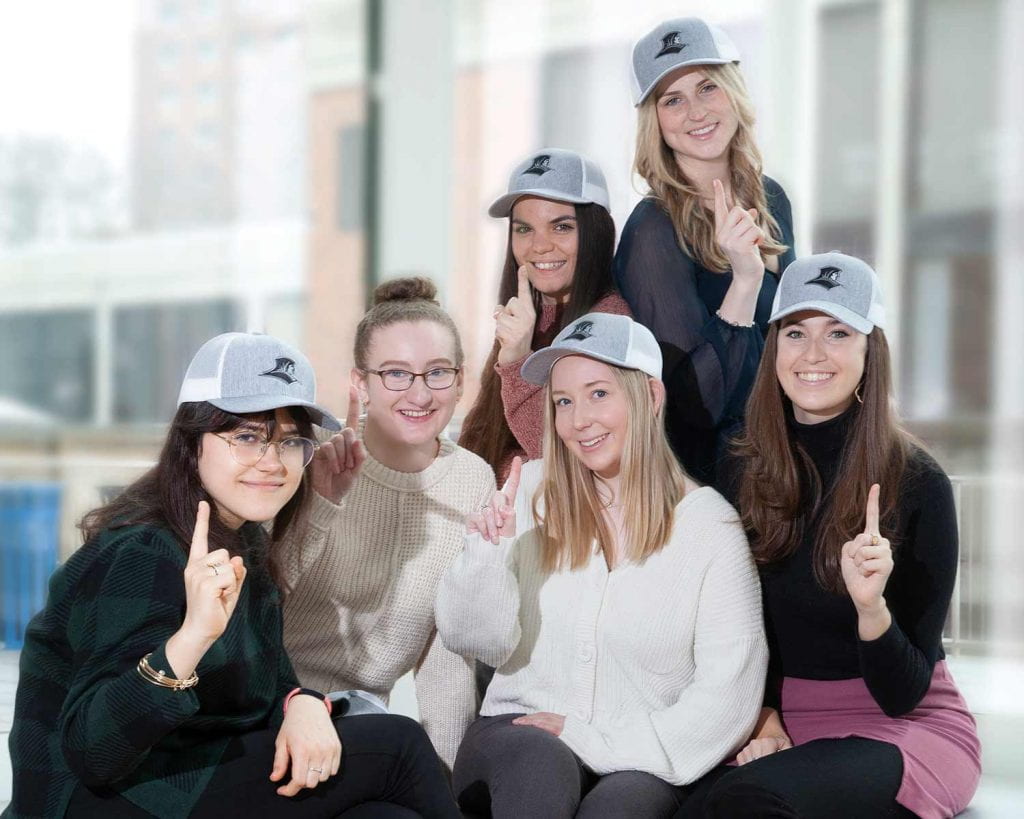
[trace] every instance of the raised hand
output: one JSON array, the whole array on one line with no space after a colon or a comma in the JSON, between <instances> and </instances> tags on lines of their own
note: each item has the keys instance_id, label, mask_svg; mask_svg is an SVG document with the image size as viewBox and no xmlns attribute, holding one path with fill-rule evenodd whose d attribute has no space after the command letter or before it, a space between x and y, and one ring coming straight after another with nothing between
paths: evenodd
<instances>
[{"instance_id":1,"label":"raised hand","mask_svg":"<svg viewBox=\"0 0 1024 819\"><path fill-rule=\"evenodd\" d=\"M494 316L496 323L495 336L499 343L498 362L503 365L517 361L530 354L536 319L536 315L526 265L518 268L518 294L510 298L506 305L497 307Z\"/></svg>"},{"instance_id":2,"label":"raised hand","mask_svg":"<svg viewBox=\"0 0 1024 819\"><path fill-rule=\"evenodd\" d=\"M497 546L501 537L514 537L516 524L514 503L520 480L523 460L518 456L513 459L507 480L502 489L494 492L489 502L477 513L468 517L466 525L468 534L479 533Z\"/></svg>"},{"instance_id":3,"label":"raised hand","mask_svg":"<svg viewBox=\"0 0 1024 819\"><path fill-rule=\"evenodd\" d=\"M200 501L187 564L184 571L186 598L186 613L181 631L190 635L199 641L211 643L223 633L238 601L246 573L243 558L239 556L231 557L227 551L221 548L210 553L208 545L210 506L206 501Z\"/></svg>"},{"instance_id":4,"label":"raised hand","mask_svg":"<svg viewBox=\"0 0 1024 819\"><path fill-rule=\"evenodd\" d=\"M886 584L894 566L890 542L879 534L879 507L880 485L874 484L869 491L865 515L865 531L843 545L841 564L842 576L847 590L860 615L872 614L884 609L885 603L883 595Z\"/></svg>"},{"instance_id":5,"label":"raised hand","mask_svg":"<svg viewBox=\"0 0 1024 819\"><path fill-rule=\"evenodd\" d=\"M345 428L319 447L312 463L312 486L318 494L335 504L339 503L355 482L365 460L365 452L362 444L356 437L360 407L357 390L354 386L350 386L349 404Z\"/></svg>"},{"instance_id":6,"label":"raised hand","mask_svg":"<svg viewBox=\"0 0 1024 819\"><path fill-rule=\"evenodd\" d=\"M742 281L759 287L764 274L764 265L759 246L766 236L757 223L758 214L756 209L744 209L741 205L728 202L723 183L719 180L713 179L715 231L716 241L728 259L733 273L734 280Z\"/></svg>"}]
</instances>

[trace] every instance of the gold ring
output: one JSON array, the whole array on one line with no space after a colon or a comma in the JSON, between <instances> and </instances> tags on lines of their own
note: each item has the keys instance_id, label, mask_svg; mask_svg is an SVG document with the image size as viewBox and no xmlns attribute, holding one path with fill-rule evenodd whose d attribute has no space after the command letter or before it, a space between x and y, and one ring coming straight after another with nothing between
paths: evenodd
<instances>
[{"instance_id":1,"label":"gold ring","mask_svg":"<svg viewBox=\"0 0 1024 819\"><path fill-rule=\"evenodd\" d=\"M205 564L215 572L215 576L219 576L219 566L224 565L220 563L209 563Z\"/></svg>"},{"instance_id":2,"label":"gold ring","mask_svg":"<svg viewBox=\"0 0 1024 819\"><path fill-rule=\"evenodd\" d=\"M879 543L879 535L877 534L872 534L871 537L871 545L876 547Z\"/></svg>"}]
</instances>

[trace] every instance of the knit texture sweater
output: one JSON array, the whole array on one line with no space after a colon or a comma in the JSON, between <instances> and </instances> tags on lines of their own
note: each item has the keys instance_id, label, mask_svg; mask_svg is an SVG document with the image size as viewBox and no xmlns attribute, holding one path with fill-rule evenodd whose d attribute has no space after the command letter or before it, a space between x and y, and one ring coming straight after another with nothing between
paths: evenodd
<instances>
[{"instance_id":1,"label":"knit texture sweater","mask_svg":"<svg viewBox=\"0 0 1024 819\"><path fill-rule=\"evenodd\" d=\"M513 459L518 456L528 461L542 457L544 417L544 388L526 381L521 375L520 370L528 355L506 365L494 364L501 381L501 396L506 420L519 446L506 453L497 470L499 483L504 483ZM544 304L537 319L532 346L533 351L549 346L559 330L560 305ZM631 315L629 306L617 292L612 292L601 298L589 312L601 312L620 315Z\"/></svg>"},{"instance_id":2,"label":"knit texture sweater","mask_svg":"<svg viewBox=\"0 0 1024 819\"><path fill-rule=\"evenodd\" d=\"M285 578L290 589L284 604L285 645L303 685L324 692L349 689L367 690L387 701L396 680L413 669L421 720L439 755L451 767L464 731L475 716L477 702L472 664L448 650L435 638L434 601L440 577L461 549L466 517L487 502L495 488L492 470L483 460L442 437L438 457L422 472L406 473L391 470L368 453L360 475L339 506L315 494L304 536L297 525L296 536L285 542Z\"/></svg>"},{"instance_id":3,"label":"knit texture sweater","mask_svg":"<svg viewBox=\"0 0 1024 819\"><path fill-rule=\"evenodd\" d=\"M750 734L760 707L768 654L762 626L758 577L736 512L713 488L705 487L690 491L675 509L675 525L668 545L641 564L625 563L609 571L603 556L596 553L582 570L547 573L541 568L539 530L531 529L496 546L476 535L467 536L464 551L441 581L437 606L438 633L450 649L497 667L480 715L550 712L566 716L561 738L588 767L600 775L623 770L642 770L677 785L689 784L740 747Z\"/></svg>"},{"instance_id":4,"label":"knit texture sweater","mask_svg":"<svg viewBox=\"0 0 1024 819\"><path fill-rule=\"evenodd\" d=\"M29 623L20 660L20 673L10 745L13 774L12 801L4 817L61 817L74 788L80 783L93 788L109 788L151 814L164 819L187 816L198 801L233 735L281 725L283 696L298 683L282 645L280 597L264 566L265 534L257 524L248 523L241 530L248 573L227 628L197 665L198 686L180 692L145 681L136 668L140 658L152 652L149 665L174 677L163 650L167 640L181 627L186 607L184 572L188 554L171 531L154 526L140 525L108 529L76 551L51 577L47 606Z\"/></svg>"}]
</instances>

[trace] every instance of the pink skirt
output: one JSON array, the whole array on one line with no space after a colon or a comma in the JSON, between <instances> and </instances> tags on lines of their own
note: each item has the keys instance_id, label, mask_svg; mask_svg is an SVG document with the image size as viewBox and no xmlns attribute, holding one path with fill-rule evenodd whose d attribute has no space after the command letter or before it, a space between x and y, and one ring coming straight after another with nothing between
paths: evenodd
<instances>
[{"instance_id":1,"label":"pink skirt","mask_svg":"<svg viewBox=\"0 0 1024 819\"><path fill-rule=\"evenodd\" d=\"M924 819L935 819L952 816L966 808L974 794L980 778L980 747L975 723L944 662L936 663L928 692L914 710L900 717L887 717L871 696L862 678L832 681L784 678L781 702L785 726L795 745L825 738L861 737L892 743L900 749L904 766L902 783L896 797L897 802Z\"/></svg>"}]
</instances>

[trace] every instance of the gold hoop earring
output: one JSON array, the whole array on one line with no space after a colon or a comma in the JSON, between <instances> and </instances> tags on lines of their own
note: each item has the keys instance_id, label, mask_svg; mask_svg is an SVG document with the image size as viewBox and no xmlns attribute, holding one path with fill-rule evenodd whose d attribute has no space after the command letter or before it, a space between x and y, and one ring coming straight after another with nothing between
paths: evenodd
<instances>
[{"instance_id":1,"label":"gold hoop earring","mask_svg":"<svg viewBox=\"0 0 1024 819\"><path fill-rule=\"evenodd\" d=\"M861 384L859 383L855 389L854 394L857 401L861 404L863 404L863 400L860 394L860 388Z\"/></svg>"}]
</instances>

